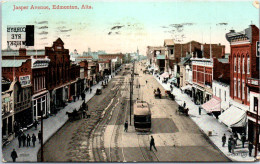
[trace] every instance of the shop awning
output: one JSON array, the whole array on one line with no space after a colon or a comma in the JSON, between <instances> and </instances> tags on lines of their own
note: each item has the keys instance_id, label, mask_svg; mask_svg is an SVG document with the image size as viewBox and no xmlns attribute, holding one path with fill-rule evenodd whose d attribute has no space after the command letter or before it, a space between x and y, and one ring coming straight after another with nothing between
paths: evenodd
<instances>
[{"instance_id":1,"label":"shop awning","mask_svg":"<svg viewBox=\"0 0 260 164\"><path fill-rule=\"evenodd\" d=\"M169 78L169 73L167 72L165 72L161 75L159 75L163 78Z\"/></svg>"},{"instance_id":2,"label":"shop awning","mask_svg":"<svg viewBox=\"0 0 260 164\"><path fill-rule=\"evenodd\" d=\"M192 86L191 85L187 85L183 87L182 86L181 90L190 90L191 91L192 90Z\"/></svg>"},{"instance_id":3,"label":"shop awning","mask_svg":"<svg viewBox=\"0 0 260 164\"><path fill-rule=\"evenodd\" d=\"M220 102L221 104L221 99L215 96L213 96L212 99L203 104L202 107L204 109L209 113L219 111L221 111Z\"/></svg>"},{"instance_id":4,"label":"shop awning","mask_svg":"<svg viewBox=\"0 0 260 164\"><path fill-rule=\"evenodd\" d=\"M229 108L219 116L219 120L223 123L229 127L244 127L246 124L246 112L243 110L238 108L233 105Z\"/></svg>"}]
</instances>

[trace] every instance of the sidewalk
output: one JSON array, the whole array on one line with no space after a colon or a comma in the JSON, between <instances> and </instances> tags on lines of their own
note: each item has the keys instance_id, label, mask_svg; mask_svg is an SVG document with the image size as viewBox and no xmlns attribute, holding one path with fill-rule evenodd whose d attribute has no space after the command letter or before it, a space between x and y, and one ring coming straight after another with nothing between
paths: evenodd
<instances>
[{"instance_id":1,"label":"sidewalk","mask_svg":"<svg viewBox=\"0 0 260 164\"><path fill-rule=\"evenodd\" d=\"M208 115L204 110L201 111L201 115L199 115L199 105L195 105L194 103L189 96L184 93L183 93L177 88L175 86L172 93L175 95L175 100L179 105L183 105L184 101L186 102L186 107L190 108L189 109L189 116L199 127L202 131L203 132L207 135L209 131L212 131L212 136L208 137L214 145L226 155L230 160L235 161L247 162L252 161L250 162L255 161L255 157L249 157L248 150L248 142L245 143L245 148L242 148L242 142L239 140L237 140L237 144L234 155L228 152L227 141L224 148L223 146L222 148L222 138L223 134L226 134L227 140L228 141L229 136L233 135L232 134L224 124L220 123L217 119L213 117ZM156 80L162 85L164 89L169 90L170 90L170 85L169 83L165 84L154 75L153 75ZM254 149L251 154L254 155Z\"/></svg>"},{"instance_id":2,"label":"sidewalk","mask_svg":"<svg viewBox=\"0 0 260 164\"><path fill-rule=\"evenodd\" d=\"M13 149L15 149L17 153L18 157L16 160L18 162L37 162L37 154L41 146L40 145L38 138L38 133L40 129L41 125L38 125L38 127L36 131L34 127L24 132L26 136L29 133L31 137L33 133L36 135L37 140L35 144L35 147L31 146L29 147L23 147L19 148L19 145L17 137L13 140L12 140L10 144L2 148L2 161L4 162L9 161L7 162L12 162L12 160L10 156ZM69 103L68 104L65 108L60 110L56 115L51 116L48 118L43 120L43 141L44 143L57 131L65 124L68 119L66 112L71 112L75 108L79 109L82 103L83 102L81 98L75 102ZM95 95L96 91L97 88L101 88L102 86L101 85L102 81L97 84L93 86L92 87L92 92L85 92L86 95L85 100L87 102ZM111 76L109 76L109 81L111 80ZM112 73L113 76L116 73ZM32 145L32 141L31 144Z\"/></svg>"}]
</instances>

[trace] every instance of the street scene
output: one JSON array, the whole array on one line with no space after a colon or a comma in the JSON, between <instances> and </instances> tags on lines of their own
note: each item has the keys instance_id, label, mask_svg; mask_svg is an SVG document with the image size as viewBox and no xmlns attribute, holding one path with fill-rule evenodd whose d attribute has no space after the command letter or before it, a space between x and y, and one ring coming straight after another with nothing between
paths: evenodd
<instances>
[{"instance_id":1,"label":"street scene","mask_svg":"<svg viewBox=\"0 0 260 164\"><path fill-rule=\"evenodd\" d=\"M259 71L260 43L258 18L259 14L259 1L239 1L234 5L230 2L177 1L161 2L136 1L123 2L70 2L4 2L2 8L2 21L3 41L1 53L2 97L2 162L119 162L259 162L260 142L259 138L260 124L259 108L260 88ZM244 10L246 15L236 16L233 12ZM193 14L186 14L187 9ZM157 14L150 12L157 10Z\"/></svg>"}]
</instances>

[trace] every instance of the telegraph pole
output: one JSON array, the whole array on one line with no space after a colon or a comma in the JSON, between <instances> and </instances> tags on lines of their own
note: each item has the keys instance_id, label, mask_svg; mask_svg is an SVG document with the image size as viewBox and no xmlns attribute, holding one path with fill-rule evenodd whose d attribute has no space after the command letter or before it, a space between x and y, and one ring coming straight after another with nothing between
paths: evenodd
<instances>
[{"instance_id":1,"label":"telegraph pole","mask_svg":"<svg viewBox=\"0 0 260 164\"><path fill-rule=\"evenodd\" d=\"M44 160L43 151L43 108L41 111L41 162L45 161Z\"/></svg>"},{"instance_id":2,"label":"telegraph pole","mask_svg":"<svg viewBox=\"0 0 260 164\"><path fill-rule=\"evenodd\" d=\"M133 97L132 99L133 93L133 86L134 78L135 60L133 63L133 69L131 74L130 87L130 125L133 125L131 124L132 120L131 122L132 118L131 120L133 106L132 103L133 99L132 101Z\"/></svg>"}]
</instances>

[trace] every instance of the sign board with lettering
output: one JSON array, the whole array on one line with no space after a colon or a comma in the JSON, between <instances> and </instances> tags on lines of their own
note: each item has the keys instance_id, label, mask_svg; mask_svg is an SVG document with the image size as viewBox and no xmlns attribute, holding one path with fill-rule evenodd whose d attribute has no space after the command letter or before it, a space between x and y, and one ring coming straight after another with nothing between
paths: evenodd
<instances>
[{"instance_id":1,"label":"sign board with lettering","mask_svg":"<svg viewBox=\"0 0 260 164\"><path fill-rule=\"evenodd\" d=\"M256 56L259 57L260 57L260 42L258 40L256 43Z\"/></svg>"},{"instance_id":2,"label":"sign board with lettering","mask_svg":"<svg viewBox=\"0 0 260 164\"><path fill-rule=\"evenodd\" d=\"M19 80L21 85L23 86L30 85L31 84L30 79L30 75L25 75L27 76L19 76Z\"/></svg>"},{"instance_id":3,"label":"sign board with lettering","mask_svg":"<svg viewBox=\"0 0 260 164\"><path fill-rule=\"evenodd\" d=\"M34 25L9 25L11 26L7 26L7 45L11 47L31 46L34 46Z\"/></svg>"}]
</instances>

